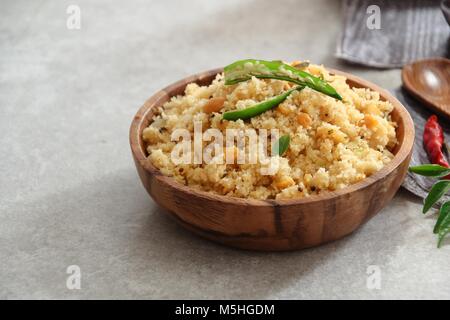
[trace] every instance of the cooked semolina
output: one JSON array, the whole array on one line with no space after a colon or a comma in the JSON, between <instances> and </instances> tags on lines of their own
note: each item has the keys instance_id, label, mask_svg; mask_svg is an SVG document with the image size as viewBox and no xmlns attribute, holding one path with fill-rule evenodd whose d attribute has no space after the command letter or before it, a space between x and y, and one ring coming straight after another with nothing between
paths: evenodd
<instances>
[{"instance_id":1,"label":"cooked semolina","mask_svg":"<svg viewBox=\"0 0 450 320\"><path fill-rule=\"evenodd\" d=\"M183 96L174 97L160 108L149 127L144 130L143 139L147 144L148 158L164 175L171 176L180 183L202 190L222 195L245 198L268 199L284 199L299 198L334 190L339 190L364 179L379 170L393 158L392 149L396 143L396 124L389 118L393 107L389 102L381 101L378 93L368 89L350 88L346 83L345 77L330 75L322 66L310 65L304 71L323 77L344 98L340 101L308 88L293 92L284 102L272 109L248 120L227 121L222 119L223 112L248 107L282 93L293 86L282 80L258 79L254 77L250 80L233 85L224 85L223 74L218 74L210 86L200 86L194 83L188 85ZM171 133L179 127L194 132L194 121L201 121L203 130L214 127L225 134L225 129L278 129L281 135L290 135L290 143L286 152L281 156L275 156L279 168L271 175L261 174L261 163L246 164L230 163L175 164L171 159L171 153L177 142L171 140ZM235 150L224 150L233 153Z\"/></svg>"}]
</instances>

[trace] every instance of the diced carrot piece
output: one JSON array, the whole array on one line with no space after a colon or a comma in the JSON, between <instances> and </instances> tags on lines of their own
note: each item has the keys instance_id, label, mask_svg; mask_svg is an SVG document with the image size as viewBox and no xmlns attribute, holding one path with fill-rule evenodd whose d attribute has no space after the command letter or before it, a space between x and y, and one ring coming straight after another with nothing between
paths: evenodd
<instances>
[{"instance_id":1,"label":"diced carrot piece","mask_svg":"<svg viewBox=\"0 0 450 320\"><path fill-rule=\"evenodd\" d=\"M290 177L283 177L275 181L275 186L279 189L284 189L295 184L295 181Z\"/></svg>"},{"instance_id":2,"label":"diced carrot piece","mask_svg":"<svg viewBox=\"0 0 450 320\"><path fill-rule=\"evenodd\" d=\"M378 127L378 121L375 116L369 115L365 115L364 120L365 125L370 129L374 129L377 125Z\"/></svg>"},{"instance_id":3,"label":"diced carrot piece","mask_svg":"<svg viewBox=\"0 0 450 320\"><path fill-rule=\"evenodd\" d=\"M226 99L223 97L215 97L217 98L212 98L204 105L203 109L205 113L209 113L218 112L223 106Z\"/></svg>"},{"instance_id":4,"label":"diced carrot piece","mask_svg":"<svg viewBox=\"0 0 450 320\"><path fill-rule=\"evenodd\" d=\"M277 107L276 111L279 112L284 115L289 115L287 114L291 113L291 110L284 105L285 104L281 104Z\"/></svg>"},{"instance_id":5,"label":"diced carrot piece","mask_svg":"<svg viewBox=\"0 0 450 320\"><path fill-rule=\"evenodd\" d=\"M300 112L297 116L297 120L298 124L302 126L303 127L307 128L311 126L312 120L308 113Z\"/></svg>"}]
</instances>

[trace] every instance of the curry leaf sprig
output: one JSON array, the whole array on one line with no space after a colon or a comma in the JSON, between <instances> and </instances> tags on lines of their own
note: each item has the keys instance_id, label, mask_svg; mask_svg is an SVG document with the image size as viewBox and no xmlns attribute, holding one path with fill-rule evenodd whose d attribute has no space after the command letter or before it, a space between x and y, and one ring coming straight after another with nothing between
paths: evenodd
<instances>
[{"instance_id":1,"label":"curry leaf sprig","mask_svg":"<svg viewBox=\"0 0 450 320\"><path fill-rule=\"evenodd\" d=\"M439 216L433 230L434 233L438 235L438 247L440 247L445 236L450 233L450 201L443 203L439 211ZM450 180L438 180L433 186L424 201L423 213L428 212L450 189ZM409 167L409 171L424 176L437 178L441 178L450 174L450 169L436 164L426 164L424 165Z\"/></svg>"},{"instance_id":2,"label":"curry leaf sprig","mask_svg":"<svg viewBox=\"0 0 450 320\"><path fill-rule=\"evenodd\" d=\"M264 79L273 79L282 80L297 84L298 86L270 99L245 109L225 112L222 119L229 120L248 119L254 117L275 107L285 100L295 90L301 91L305 86L341 101L342 98L333 87L325 81L306 72L298 68L291 66L280 61L270 61L250 59L237 61L225 67L224 72L225 84L230 85L249 80L253 77Z\"/></svg>"}]
</instances>

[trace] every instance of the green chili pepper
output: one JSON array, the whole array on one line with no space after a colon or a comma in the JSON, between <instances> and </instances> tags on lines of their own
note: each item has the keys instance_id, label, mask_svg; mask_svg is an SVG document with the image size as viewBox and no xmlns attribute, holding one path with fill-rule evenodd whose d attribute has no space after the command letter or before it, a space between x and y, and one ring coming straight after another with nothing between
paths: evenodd
<instances>
[{"instance_id":1,"label":"green chili pepper","mask_svg":"<svg viewBox=\"0 0 450 320\"><path fill-rule=\"evenodd\" d=\"M269 61L250 59L233 62L224 68L225 84L230 85L249 80L253 76L260 78L265 78L282 80L291 82L302 86L306 86L317 91L342 101L342 97L336 92L336 90L325 81L306 72L293 67L280 61Z\"/></svg>"},{"instance_id":2,"label":"green chili pepper","mask_svg":"<svg viewBox=\"0 0 450 320\"><path fill-rule=\"evenodd\" d=\"M227 120L231 120L235 121L236 120L241 119L245 120L256 116L269 110L275 107L285 100L293 91L303 89L303 86L298 86L270 99L241 110L228 111L223 114L223 119Z\"/></svg>"}]
</instances>

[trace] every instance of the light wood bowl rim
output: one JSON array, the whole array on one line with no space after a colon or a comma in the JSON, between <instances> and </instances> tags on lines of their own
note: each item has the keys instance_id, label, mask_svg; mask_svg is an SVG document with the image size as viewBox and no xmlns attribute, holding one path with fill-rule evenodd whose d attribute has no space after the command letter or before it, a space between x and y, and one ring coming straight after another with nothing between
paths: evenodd
<instances>
[{"instance_id":1,"label":"light wood bowl rim","mask_svg":"<svg viewBox=\"0 0 450 320\"><path fill-rule=\"evenodd\" d=\"M217 68L186 77L168 86L151 96L137 112L131 124L129 135L131 149L135 158L143 168L151 174L162 183L168 185L172 188L195 197L226 203L260 207L287 206L293 206L318 202L335 198L366 188L387 176L407 159L414 144L414 123L409 113L403 105L392 95L386 90L368 81L348 73L333 69L327 69L332 74L341 75L363 87L379 92L382 99L389 101L397 111L405 126L403 141L393 159L379 171L361 181L339 190L335 191L327 191L322 194L296 199L285 199L281 200L271 199L263 200L248 198L241 198L216 194L205 191L195 189L177 182L174 178L165 176L147 159L146 152L141 146L142 132L142 125L151 109L161 105L154 103L168 94L170 97L175 88L178 88L188 83L198 81L223 71L223 68Z\"/></svg>"}]
</instances>

